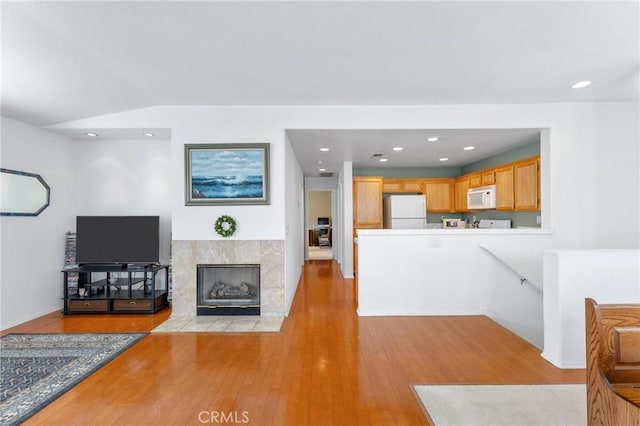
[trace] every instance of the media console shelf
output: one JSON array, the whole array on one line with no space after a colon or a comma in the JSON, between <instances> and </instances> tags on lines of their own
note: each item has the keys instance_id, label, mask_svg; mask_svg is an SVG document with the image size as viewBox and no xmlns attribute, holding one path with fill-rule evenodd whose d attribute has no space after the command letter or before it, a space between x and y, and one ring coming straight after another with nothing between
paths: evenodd
<instances>
[{"instance_id":1,"label":"media console shelf","mask_svg":"<svg viewBox=\"0 0 640 426\"><path fill-rule=\"evenodd\" d=\"M169 265L152 265L144 267L125 267L114 271L113 265L98 266L92 265L88 267L76 267L63 270L64 276L64 314L107 313L154 313L168 306ZM78 275L77 286L70 286L70 277Z\"/></svg>"}]
</instances>

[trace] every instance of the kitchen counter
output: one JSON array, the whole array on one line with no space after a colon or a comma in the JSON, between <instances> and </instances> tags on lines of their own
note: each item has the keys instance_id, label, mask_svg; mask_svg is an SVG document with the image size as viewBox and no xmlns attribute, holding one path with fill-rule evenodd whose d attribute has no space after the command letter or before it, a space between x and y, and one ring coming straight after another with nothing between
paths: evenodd
<instances>
[{"instance_id":1,"label":"kitchen counter","mask_svg":"<svg viewBox=\"0 0 640 426\"><path fill-rule=\"evenodd\" d=\"M391 236L396 235L401 236L422 235L426 236L441 235L453 236L458 235L553 235L555 230L547 228L521 228L499 229L489 229L465 228L463 229L375 229L357 229L357 236Z\"/></svg>"}]
</instances>

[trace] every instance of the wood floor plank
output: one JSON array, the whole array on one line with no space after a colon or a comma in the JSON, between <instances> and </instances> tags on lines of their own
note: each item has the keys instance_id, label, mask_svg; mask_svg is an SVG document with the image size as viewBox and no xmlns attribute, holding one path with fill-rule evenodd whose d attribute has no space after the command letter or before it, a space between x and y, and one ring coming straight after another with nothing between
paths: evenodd
<instances>
[{"instance_id":1,"label":"wood floor plank","mask_svg":"<svg viewBox=\"0 0 640 426\"><path fill-rule=\"evenodd\" d=\"M584 370L559 370L543 359L539 350L484 316L394 317L357 317L354 296L355 281L343 279L335 262L314 260L305 265L290 315L286 318L280 333L166 333L149 335L28 420L27 425L85 424L142 425L150 424L187 425L216 424L211 416L225 415L227 420L247 420L254 425L428 425L425 414L412 389L413 384L544 383L584 383ZM147 332L167 319L171 311L166 310L153 315L89 315L67 316L54 313L2 332Z\"/></svg>"}]
</instances>

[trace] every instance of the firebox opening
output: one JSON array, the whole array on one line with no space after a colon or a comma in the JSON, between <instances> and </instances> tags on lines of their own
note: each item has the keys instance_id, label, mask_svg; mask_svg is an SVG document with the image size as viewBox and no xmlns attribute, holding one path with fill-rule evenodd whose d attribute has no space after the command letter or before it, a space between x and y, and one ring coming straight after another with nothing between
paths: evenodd
<instances>
[{"instance_id":1,"label":"firebox opening","mask_svg":"<svg viewBox=\"0 0 640 426\"><path fill-rule=\"evenodd\" d=\"M212 265L197 265L197 315L260 315L260 265L250 264L217 264Z\"/></svg>"}]
</instances>

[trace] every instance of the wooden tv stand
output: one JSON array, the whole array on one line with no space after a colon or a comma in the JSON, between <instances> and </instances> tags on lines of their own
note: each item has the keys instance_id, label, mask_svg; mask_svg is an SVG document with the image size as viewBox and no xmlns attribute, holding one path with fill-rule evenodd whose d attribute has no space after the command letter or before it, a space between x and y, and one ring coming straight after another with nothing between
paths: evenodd
<instances>
[{"instance_id":1,"label":"wooden tv stand","mask_svg":"<svg viewBox=\"0 0 640 426\"><path fill-rule=\"evenodd\" d=\"M111 265L98 266L92 265L85 267L81 266L62 270L64 277L64 314L113 313L154 313L168 306L169 265L125 266L117 270ZM78 277L77 286L70 285L70 279Z\"/></svg>"}]
</instances>

